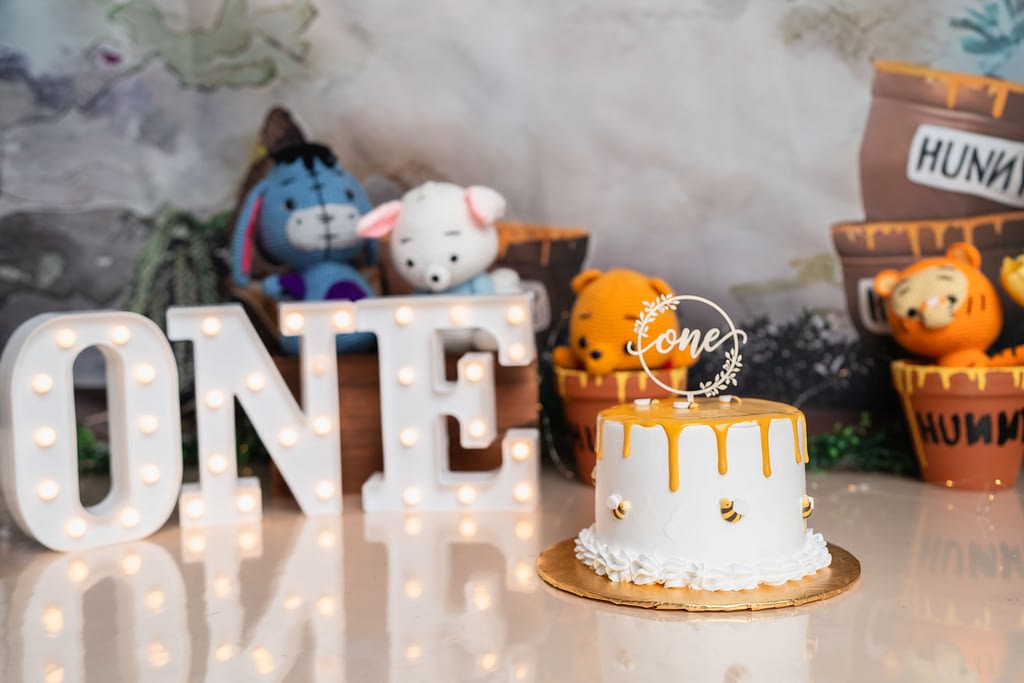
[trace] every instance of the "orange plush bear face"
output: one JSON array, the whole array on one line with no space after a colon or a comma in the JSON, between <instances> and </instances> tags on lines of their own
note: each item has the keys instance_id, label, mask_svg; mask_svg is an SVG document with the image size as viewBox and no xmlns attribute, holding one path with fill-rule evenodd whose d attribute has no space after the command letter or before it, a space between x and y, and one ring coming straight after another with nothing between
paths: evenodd
<instances>
[{"instance_id":1,"label":"orange plush bear face","mask_svg":"<svg viewBox=\"0 0 1024 683\"><path fill-rule=\"evenodd\" d=\"M901 271L885 270L875 276L874 285L876 292L888 302L888 318L897 342L910 352L936 360L941 365L973 366L987 364L986 351L999 334L1003 322L1001 304L993 285L979 269L981 261L980 254L974 246L966 243L958 243L949 247L945 256L923 259Z\"/></svg>"},{"instance_id":2,"label":"orange plush bear face","mask_svg":"<svg viewBox=\"0 0 1024 683\"><path fill-rule=\"evenodd\" d=\"M661 294L672 294L671 288L662 280L624 269L615 269L602 274L599 270L587 270L574 279L572 285L577 297L571 312L569 330L569 348L561 347L555 350L555 363L563 367L581 368L590 374L601 375L620 370L637 370L641 368L639 357L628 352L627 344L636 344L635 324L646 302L654 301ZM675 350L667 354L662 354L653 349L644 355L648 366L653 369L671 366L676 367L692 365L693 360L688 353ZM651 339L671 328L678 329L678 318L670 310L657 318L649 327Z\"/></svg>"}]
</instances>

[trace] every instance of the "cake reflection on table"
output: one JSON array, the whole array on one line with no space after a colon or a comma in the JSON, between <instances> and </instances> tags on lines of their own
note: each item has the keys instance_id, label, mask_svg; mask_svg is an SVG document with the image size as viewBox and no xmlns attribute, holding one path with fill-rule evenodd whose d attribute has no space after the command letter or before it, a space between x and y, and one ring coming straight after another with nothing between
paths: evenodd
<instances>
[{"instance_id":1,"label":"cake reflection on table","mask_svg":"<svg viewBox=\"0 0 1024 683\"><path fill-rule=\"evenodd\" d=\"M602 680L619 682L676 681L720 681L726 683L774 682L801 683L811 681L807 649L809 612L798 609L775 610L769 613L697 614L680 615L618 608L598 611L598 650L601 654Z\"/></svg>"}]
</instances>

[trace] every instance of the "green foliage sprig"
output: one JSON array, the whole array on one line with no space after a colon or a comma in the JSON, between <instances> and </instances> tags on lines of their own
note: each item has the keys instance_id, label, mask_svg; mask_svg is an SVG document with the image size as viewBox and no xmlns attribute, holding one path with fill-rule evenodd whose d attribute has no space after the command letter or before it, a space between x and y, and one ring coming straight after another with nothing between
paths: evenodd
<instances>
[{"instance_id":1,"label":"green foliage sprig","mask_svg":"<svg viewBox=\"0 0 1024 683\"><path fill-rule=\"evenodd\" d=\"M890 472L896 474L911 474L917 470L917 466L906 446L907 436L903 419L888 420L875 424L869 412L862 412L858 422L854 424L836 423L832 431L812 436L808 440L809 467L814 470L850 469L860 471Z\"/></svg>"}]
</instances>

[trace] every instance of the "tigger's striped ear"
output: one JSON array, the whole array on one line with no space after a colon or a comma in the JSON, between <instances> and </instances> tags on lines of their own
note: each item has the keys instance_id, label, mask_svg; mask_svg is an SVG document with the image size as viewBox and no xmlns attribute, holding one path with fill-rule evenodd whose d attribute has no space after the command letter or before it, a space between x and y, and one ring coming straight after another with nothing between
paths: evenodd
<instances>
[{"instance_id":1,"label":"tigger's striped ear","mask_svg":"<svg viewBox=\"0 0 1024 683\"><path fill-rule=\"evenodd\" d=\"M980 252L974 245L964 242L959 242L951 245L946 252L946 257L950 259L967 265L976 269L980 268L981 262L981 257Z\"/></svg>"},{"instance_id":2,"label":"tigger's striped ear","mask_svg":"<svg viewBox=\"0 0 1024 683\"><path fill-rule=\"evenodd\" d=\"M888 298L891 294L893 290L900 280L900 272L893 269L887 269L878 273L874 278L873 283L873 287L876 293L883 298Z\"/></svg>"}]
</instances>

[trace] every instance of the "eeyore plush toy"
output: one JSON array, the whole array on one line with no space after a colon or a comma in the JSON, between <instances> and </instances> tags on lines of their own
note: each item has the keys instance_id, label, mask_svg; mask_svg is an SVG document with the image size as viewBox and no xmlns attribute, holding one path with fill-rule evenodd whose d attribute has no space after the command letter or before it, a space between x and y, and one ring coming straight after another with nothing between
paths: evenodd
<instances>
[{"instance_id":1,"label":"eeyore plush toy","mask_svg":"<svg viewBox=\"0 0 1024 683\"><path fill-rule=\"evenodd\" d=\"M301 142L271 153L273 164L267 176L249 191L235 226L232 248L232 276L237 285L244 287L250 283L255 248L266 258L291 270L281 274L268 275L262 282L263 292L276 299L307 300L358 300L373 294L371 286L351 263L368 245L356 232L356 225L362 214L370 210L370 202L357 180L340 166L332 152L323 145ZM356 333L337 336L338 352L368 350L375 344L373 334ZM297 353L299 339L291 337L281 340L286 352Z\"/></svg>"}]
</instances>

